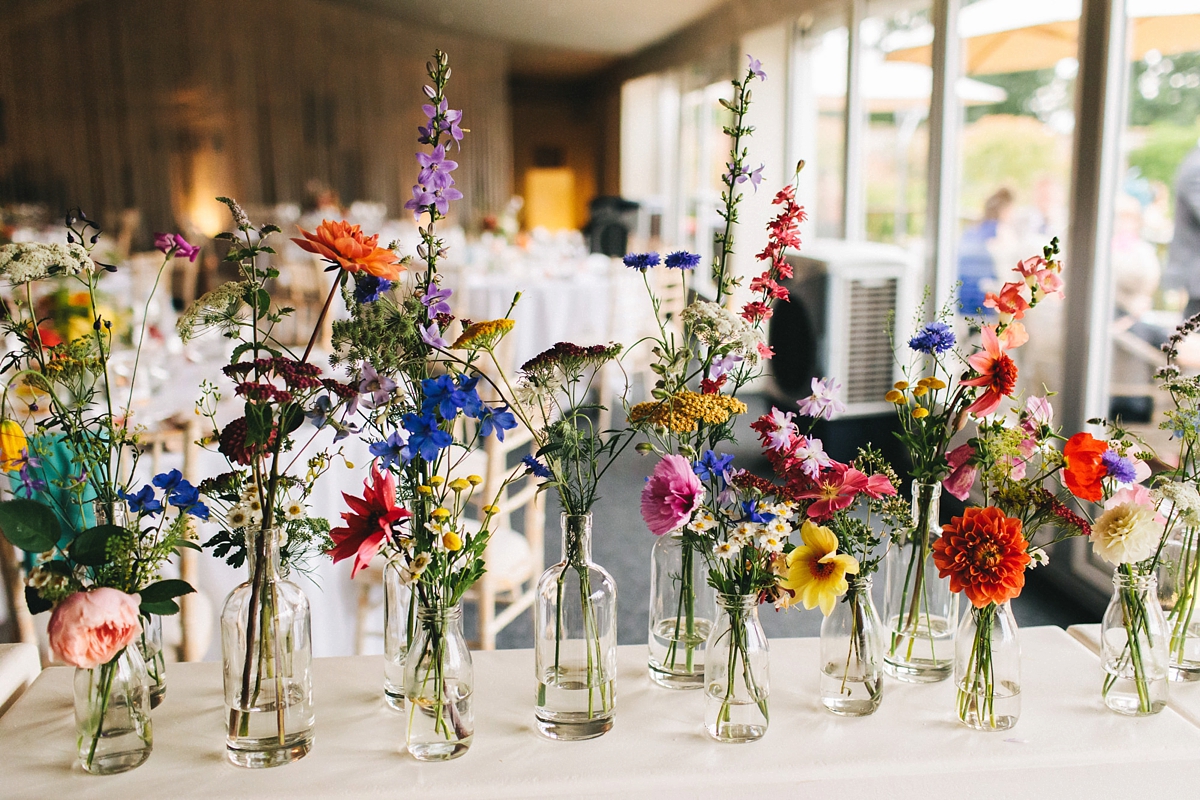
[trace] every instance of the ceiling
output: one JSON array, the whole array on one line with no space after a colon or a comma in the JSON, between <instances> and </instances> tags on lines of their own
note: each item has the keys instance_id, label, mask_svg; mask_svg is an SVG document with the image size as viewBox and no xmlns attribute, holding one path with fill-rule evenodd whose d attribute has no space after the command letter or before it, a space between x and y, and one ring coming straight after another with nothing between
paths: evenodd
<instances>
[{"instance_id":1,"label":"ceiling","mask_svg":"<svg viewBox=\"0 0 1200 800\"><path fill-rule=\"evenodd\" d=\"M575 77L595 72L666 37L700 18L726 0L437 0L358 0L359 5L368 5L418 23L512 44L512 70L517 75Z\"/></svg>"}]
</instances>

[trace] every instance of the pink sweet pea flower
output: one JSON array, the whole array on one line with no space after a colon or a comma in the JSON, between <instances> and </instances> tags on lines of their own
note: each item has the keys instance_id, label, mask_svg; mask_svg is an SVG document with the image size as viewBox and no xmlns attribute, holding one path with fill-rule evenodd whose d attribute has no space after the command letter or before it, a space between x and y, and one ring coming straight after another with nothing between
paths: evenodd
<instances>
[{"instance_id":1,"label":"pink sweet pea flower","mask_svg":"<svg viewBox=\"0 0 1200 800\"><path fill-rule=\"evenodd\" d=\"M947 454L946 458L952 471L943 481L944 488L951 494L960 500L967 501L971 489L979 471L978 467L969 463L970 459L975 455L975 449L968 443L960 446Z\"/></svg>"},{"instance_id":2,"label":"pink sweet pea flower","mask_svg":"<svg viewBox=\"0 0 1200 800\"><path fill-rule=\"evenodd\" d=\"M672 454L663 457L656 466L652 475L643 488L640 505L643 518L652 533L660 536L680 528L689 521L703 499L704 489L699 477L694 473L691 463L683 456Z\"/></svg>"}]
</instances>

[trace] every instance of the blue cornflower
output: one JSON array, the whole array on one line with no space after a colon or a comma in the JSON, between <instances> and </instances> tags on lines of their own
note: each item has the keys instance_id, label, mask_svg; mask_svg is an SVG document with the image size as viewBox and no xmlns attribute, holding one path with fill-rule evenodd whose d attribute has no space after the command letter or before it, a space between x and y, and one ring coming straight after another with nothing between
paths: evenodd
<instances>
[{"instance_id":1,"label":"blue cornflower","mask_svg":"<svg viewBox=\"0 0 1200 800\"><path fill-rule=\"evenodd\" d=\"M553 477L551 471L547 468L532 455L527 455L521 459L526 466L528 473L540 478L549 479Z\"/></svg>"},{"instance_id":2,"label":"blue cornflower","mask_svg":"<svg viewBox=\"0 0 1200 800\"><path fill-rule=\"evenodd\" d=\"M685 270L690 270L695 268L700 262L700 255L682 251L676 251L667 255L665 259L665 266L669 268Z\"/></svg>"},{"instance_id":3,"label":"blue cornflower","mask_svg":"<svg viewBox=\"0 0 1200 800\"><path fill-rule=\"evenodd\" d=\"M717 454L711 450L707 450L699 461L693 464L693 472L703 480L709 480L719 477L723 479L726 472L730 467L734 459L734 454Z\"/></svg>"},{"instance_id":4,"label":"blue cornflower","mask_svg":"<svg viewBox=\"0 0 1200 800\"><path fill-rule=\"evenodd\" d=\"M956 342L955 336L949 325L940 321L935 321L926 324L922 329L909 340L908 344L912 350L930 355L940 355L953 348Z\"/></svg>"},{"instance_id":5,"label":"blue cornflower","mask_svg":"<svg viewBox=\"0 0 1200 800\"><path fill-rule=\"evenodd\" d=\"M163 490L165 494L170 494L182 483L187 483L183 478L181 470L173 469L168 472L157 474L152 480L152 484L156 487Z\"/></svg>"},{"instance_id":6,"label":"blue cornflower","mask_svg":"<svg viewBox=\"0 0 1200 800\"><path fill-rule=\"evenodd\" d=\"M480 417L479 436L485 438L494 432L499 441L504 442L504 431L516 428L518 424L516 419L507 406L495 407L484 406Z\"/></svg>"},{"instance_id":7,"label":"blue cornflower","mask_svg":"<svg viewBox=\"0 0 1200 800\"><path fill-rule=\"evenodd\" d=\"M404 461L403 452L408 440L401 431L397 430L388 436L386 440L375 442L369 446L369 450L372 455L380 459L381 467L386 470L398 462Z\"/></svg>"},{"instance_id":8,"label":"blue cornflower","mask_svg":"<svg viewBox=\"0 0 1200 800\"><path fill-rule=\"evenodd\" d=\"M1106 450L1102 455L1101 460L1106 469L1106 475L1121 483L1131 484L1136 482L1136 469L1133 463L1128 459L1111 450Z\"/></svg>"},{"instance_id":9,"label":"blue cornflower","mask_svg":"<svg viewBox=\"0 0 1200 800\"><path fill-rule=\"evenodd\" d=\"M390 280L364 272L360 272L355 275L355 285L354 298L361 304L368 304L376 302L384 292L390 291L393 284Z\"/></svg>"},{"instance_id":10,"label":"blue cornflower","mask_svg":"<svg viewBox=\"0 0 1200 800\"><path fill-rule=\"evenodd\" d=\"M125 501L130 511L139 514L157 514L163 510L162 504L156 499L153 487L147 484L135 494L130 494L122 490L118 490L118 496Z\"/></svg>"},{"instance_id":11,"label":"blue cornflower","mask_svg":"<svg viewBox=\"0 0 1200 800\"><path fill-rule=\"evenodd\" d=\"M408 412L403 419L403 428L409 433L408 442L401 452L401 457L406 464L418 455L426 461L431 462L436 460L440 451L451 445L453 441L452 435L440 429L436 420L432 414L419 415Z\"/></svg>"},{"instance_id":12,"label":"blue cornflower","mask_svg":"<svg viewBox=\"0 0 1200 800\"><path fill-rule=\"evenodd\" d=\"M744 516L743 521L759 523L768 523L775 519L775 515L770 513L761 513L757 511L758 500L751 500L749 501L743 501L741 504Z\"/></svg>"},{"instance_id":13,"label":"blue cornflower","mask_svg":"<svg viewBox=\"0 0 1200 800\"><path fill-rule=\"evenodd\" d=\"M658 265L660 261L659 253L652 252L639 254L633 253L625 255L623 259L625 266L644 272L648 269Z\"/></svg>"}]
</instances>

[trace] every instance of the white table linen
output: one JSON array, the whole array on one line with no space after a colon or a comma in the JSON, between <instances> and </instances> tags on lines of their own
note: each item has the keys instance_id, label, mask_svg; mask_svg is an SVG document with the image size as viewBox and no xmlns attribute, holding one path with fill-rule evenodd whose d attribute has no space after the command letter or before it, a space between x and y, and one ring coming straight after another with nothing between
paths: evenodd
<instances>
[{"instance_id":1,"label":"white table linen","mask_svg":"<svg viewBox=\"0 0 1200 800\"><path fill-rule=\"evenodd\" d=\"M1200 728L1170 709L1147 719L1124 718L1103 709L1096 686L1097 658L1059 628L1023 630L1023 710L1015 730L993 734L970 731L955 721L952 683L913 686L888 680L881 710L867 718L838 718L823 710L818 699L818 639L784 639L771 642L771 727L763 741L737 747L712 742L702 730L704 694L653 687L645 675L645 646L620 647L616 727L600 739L576 743L551 742L534 733L532 650L476 652L475 740L469 753L452 763L422 764L401 752L405 717L387 709L381 699L382 661L377 657L318 659L315 664L316 742L312 753L293 766L249 772L224 761L220 672L214 663L170 665L167 701L154 712L155 748L148 762L130 773L102 778L84 775L76 763L69 669L49 669L0 723L0 746L6 754L5 795L14 798L74 797L287 798L307 797L596 798L758 797L769 791L786 796L1033 798L1115 797L1118 793L1190 796L1200 769Z\"/></svg>"},{"instance_id":2,"label":"white table linen","mask_svg":"<svg viewBox=\"0 0 1200 800\"><path fill-rule=\"evenodd\" d=\"M25 643L0 644L0 716L5 713L34 681L41 671L40 655L36 645Z\"/></svg>"}]
</instances>

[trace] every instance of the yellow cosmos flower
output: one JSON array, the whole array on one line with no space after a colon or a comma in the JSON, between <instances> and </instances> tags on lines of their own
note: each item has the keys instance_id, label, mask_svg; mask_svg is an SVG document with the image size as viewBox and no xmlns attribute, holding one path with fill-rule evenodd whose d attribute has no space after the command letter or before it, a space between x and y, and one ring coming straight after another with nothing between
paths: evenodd
<instances>
[{"instance_id":1,"label":"yellow cosmos flower","mask_svg":"<svg viewBox=\"0 0 1200 800\"><path fill-rule=\"evenodd\" d=\"M456 493L459 493L469 488L471 484L465 479L461 478L457 478L450 481L448 485L450 489Z\"/></svg>"},{"instance_id":2,"label":"yellow cosmos flower","mask_svg":"<svg viewBox=\"0 0 1200 800\"><path fill-rule=\"evenodd\" d=\"M922 407L917 407L912 410L912 414L913 418L917 419L921 419L928 416L930 412L928 408Z\"/></svg>"},{"instance_id":3,"label":"yellow cosmos flower","mask_svg":"<svg viewBox=\"0 0 1200 800\"><path fill-rule=\"evenodd\" d=\"M449 551L454 552L460 550L463 545L462 538L455 531L448 531L443 534L442 539L443 546Z\"/></svg>"},{"instance_id":4,"label":"yellow cosmos flower","mask_svg":"<svg viewBox=\"0 0 1200 800\"><path fill-rule=\"evenodd\" d=\"M28 448L28 443L25 433L19 424L12 420L6 419L0 422L0 469L7 472L15 471L20 468L18 462L22 455Z\"/></svg>"},{"instance_id":5,"label":"yellow cosmos flower","mask_svg":"<svg viewBox=\"0 0 1200 800\"><path fill-rule=\"evenodd\" d=\"M905 396L899 390L891 390L884 396L886 401L896 404L902 404L906 402Z\"/></svg>"},{"instance_id":6,"label":"yellow cosmos flower","mask_svg":"<svg viewBox=\"0 0 1200 800\"><path fill-rule=\"evenodd\" d=\"M846 574L858 574L859 565L856 559L849 555L837 553L838 545L837 538L829 528L817 525L810 520L805 520L800 532L803 544L787 555L785 573L779 582L781 587L794 591L807 609L811 609L819 605L823 614L827 616L831 613L838 597L844 594L848 587Z\"/></svg>"}]
</instances>

